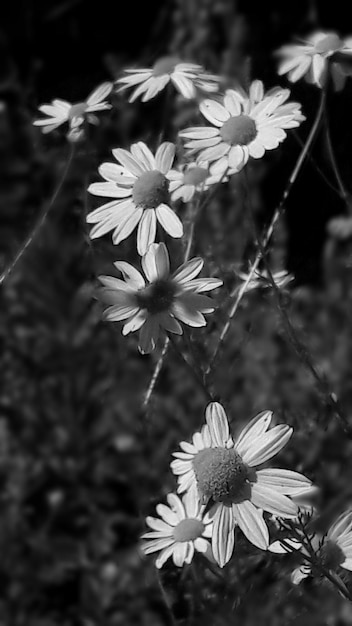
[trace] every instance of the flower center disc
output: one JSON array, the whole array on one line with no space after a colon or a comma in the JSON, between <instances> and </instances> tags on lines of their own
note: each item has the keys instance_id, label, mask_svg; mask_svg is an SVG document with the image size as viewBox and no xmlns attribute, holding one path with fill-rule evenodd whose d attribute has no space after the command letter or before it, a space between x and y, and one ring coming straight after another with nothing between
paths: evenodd
<instances>
[{"instance_id":1,"label":"flower center disc","mask_svg":"<svg viewBox=\"0 0 352 626\"><path fill-rule=\"evenodd\" d=\"M325 54L323 53L334 52L341 47L341 41L339 37L335 34L330 34L325 37L315 45L315 49L316 53Z\"/></svg>"},{"instance_id":2,"label":"flower center disc","mask_svg":"<svg viewBox=\"0 0 352 626\"><path fill-rule=\"evenodd\" d=\"M164 57L155 63L153 67L153 73L154 77L172 73L174 70L176 65L180 63L180 60L176 57L168 56L170 57Z\"/></svg>"},{"instance_id":3,"label":"flower center disc","mask_svg":"<svg viewBox=\"0 0 352 626\"><path fill-rule=\"evenodd\" d=\"M327 540L323 545L320 552L320 558L324 566L328 569L335 570L345 559L344 553L336 543L332 541Z\"/></svg>"},{"instance_id":4,"label":"flower center disc","mask_svg":"<svg viewBox=\"0 0 352 626\"><path fill-rule=\"evenodd\" d=\"M156 170L144 173L138 178L133 187L132 195L134 203L139 207L146 208L156 208L162 203L167 203L169 199L168 188L169 190L169 182L165 176L160 172Z\"/></svg>"},{"instance_id":5,"label":"flower center disc","mask_svg":"<svg viewBox=\"0 0 352 626\"><path fill-rule=\"evenodd\" d=\"M227 503L239 501L242 497L248 474L247 466L243 462L241 457L234 449L216 448L209 448L198 452L193 461L193 466L197 482L198 488L202 497L206 499L212 498L216 502L223 502Z\"/></svg>"},{"instance_id":6,"label":"flower center disc","mask_svg":"<svg viewBox=\"0 0 352 626\"><path fill-rule=\"evenodd\" d=\"M189 518L181 521L173 530L174 539L179 542L183 542L190 541L194 540L200 536L201 536L204 530L204 524L199 520L193 518Z\"/></svg>"},{"instance_id":7,"label":"flower center disc","mask_svg":"<svg viewBox=\"0 0 352 626\"><path fill-rule=\"evenodd\" d=\"M137 305L142 309L146 309L151 314L155 314L164 312L170 309L174 299L176 288L172 281L162 280L160 279L149 285L144 289L137 293L136 297L137 299Z\"/></svg>"},{"instance_id":8,"label":"flower center disc","mask_svg":"<svg viewBox=\"0 0 352 626\"><path fill-rule=\"evenodd\" d=\"M72 118L81 116L85 113L87 108L87 104L84 102L80 103L79 103L72 105L69 111L69 118L72 119Z\"/></svg>"},{"instance_id":9,"label":"flower center disc","mask_svg":"<svg viewBox=\"0 0 352 626\"><path fill-rule=\"evenodd\" d=\"M184 174L184 185L192 185L196 186L199 185L205 181L208 175L208 170L204 168L196 167L187 170Z\"/></svg>"},{"instance_id":10,"label":"flower center disc","mask_svg":"<svg viewBox=\"0 0 352 626\"><path fill-rule=\"evenodd\" d=\"M226 120L220 130L220 134L225 143L232 145L247 145L256 137L257 133L256 125L254 121L251 117L244 115L240 115L229 118L227 121Z\"/></svg>"}]
</instances>

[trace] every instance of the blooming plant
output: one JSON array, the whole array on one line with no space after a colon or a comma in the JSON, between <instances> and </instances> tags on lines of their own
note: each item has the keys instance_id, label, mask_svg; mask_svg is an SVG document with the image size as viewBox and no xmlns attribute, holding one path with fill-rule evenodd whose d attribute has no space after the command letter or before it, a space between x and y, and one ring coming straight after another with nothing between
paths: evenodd
<instances>
[{"instance_id":1,"label":"blooming plant","mask_svg":"<svg viewBox=\"0 0 352 626\"><path fill-rule=\"evenodd\" d=\"M339 189L317 164L316 170L347 205L349 199L336 163L327 120L327 93L341 88L352 73L352 40L330 32L316 32L300 44L281 47L278 73L294 83L302 78L322 89L315 119L306 119L301 104L291 99L290 89L280 86L267 90L260 79L238 86L208 72L201 65L174 57L162 57L150 68L125 69L114 83L102 83L85 101L74 104L57 99L38 108L47 117L34 120L34 125L59 137L65 123L72 152L60 184L15 259L2 274L0 284L5 281L42 226L62 186L74 155L73 145L89 163L83 196L88 209L83 222L89 224L89 252L99 251L99 266L111 268L106 276L100 269L94 289L94 315L104 322L122 322L123 347L131 345L148 381L137 424L149 454L161 455L164 468L171 462L171 471L164 481L173 481L174 488L153 476L153 498L140 504L148 531L138 520L142 567L164 568L176 579L178 568L184 568L180 585L189 576L197 593L212 575L224 582L223 570L236 574L236 585L252 558L269 569L271 562L294 561L286 584L302 582L307 577L328 581L345 599L352 601L346 571L352 571L352 514L349 507L323 535L313 525L320 520L321 505L316 505L320 474L299 445L299 436L306 426L306 412L290 410L290 397L281 405L274 393L271 408L248 421L238 428L237 417L243 406L228 397L219 363L224 345L231 349L230 376L235 368L241 371L243 389L249 388L253 413L262 401L253 382L266 357L266 349L258 350L250 369L240 365L251 322L242 326L239 340L228 332L245 296L251 292L246 309L252 308L252 298L262 305L262 286L275 309L277 331L275 350L286 339L318 388L324 411L342 430L347 441L352 438L350 421L327 377L321 373L294 324L288 303L295 285L294 276L275 262L278 255L270 254L275 227L284 214L286 202L320 131L324 131L326 152ZM150 129L137 139L112 134L112 160L97 156L99 182L92 164L92 144L84 132L85 123L98 124L96 113L119 107L128 89L130 103L140 99L139 107L147 112L152 105L142 105L167 88L168 94L163 124L154 137ZM294 134L304 121L304 142L297 141L297 160L277 206L261 234L257 232L257 216L252 206L251 175L267 163L268 152L284 153L287 135ZM170 399L178 383L187 403L187 420L182 421L182 409L173 403L174 422L186 433L172 459L170 453L177 440L167 419L163 420L163 434L156 429L154 394L171 349L187 374L187 380L180 383L172 368L164 382ZM225 258L218 259L219 242L230 237L226 231L225 212L249 229L241 243L244 258L229 258L234 245L231 239ZM351 215L334 218L328 225L329 233L344 244L350 240ZM165 572L157 572L157 583L172 623L176 623L163 578ZM175 106L184 107L184 99L192 101L181 117L170 120ZM126 437L112 445L121 453L131 445ZM296 428L298 445L295 452L290 441ZM168 502L156 504L156 517L148 515L157 500ZM117 355L118 364L124 361L124 352ZM107 100L115 88L112 104ZM96 198L105 199L97 207ZM205 424L199 424L205 411Z\"/></svg>"},{"instance_id":2,"label":"blooming plant","mask_svg":"<svg viewBox=\"0 0 352 626\"><path fill-rule=\"evenodd\" d=\"M204 266L201 258L195 258L186 262L171 275L169 257L165 244L160 244L151 244L142 259L142 267L148 283L138 270L125 261L115 262L115 266L124 276L125 281L109 276L101 276L100 281L103 286L100 291L102 301L110 306L104 311L104 319L111 322L126 320L122 331L124 335L140 329L139 348L142 353L149 353L154 349L161 333L170 332L179 335L183 332L179 320L190 327L199 327L207 325L203 313L213 313L214 304L211 298L202 294L221 286L222 281L214 278L196 278Z\"/></svg>"}]
</instances>

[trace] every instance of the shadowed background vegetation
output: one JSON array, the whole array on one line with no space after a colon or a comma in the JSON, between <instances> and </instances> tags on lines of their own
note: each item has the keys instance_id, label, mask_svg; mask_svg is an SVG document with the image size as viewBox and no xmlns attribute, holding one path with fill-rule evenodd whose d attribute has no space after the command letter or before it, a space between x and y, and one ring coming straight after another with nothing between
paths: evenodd
<instances>
[{"instance_id":1,"label":"shadowed background vegetation","mask_svg":"<svg viewBox=\"0 0 352 626\"><path fill-rule=\"evenodd\" d=\"M60 194L38 236L1 289L0 338L0 626L159 626L170 623L151 558L142 557L137 544L147 516L175 485L169 466L171 452L202 423L207 399L176 353L171 348L146 416L140 407L155 363L155 357L138 354L136 337L122 338L119 325L101 323L101 308L93 298L97 274L110 272L112 259L137 260L133 238L113 250L109 236L91 245L84 217L95 204L85 189L96 177L97 164L110 158L110 149L140 139L155 145L166 100L163 94L148 104L128 105L123 95L113 96L113 109L76 149L74 160ZM150 65L159 55L175 52L244 85L252 78L262 78L268 87L278 83L272 51L295 35L317 27L334 28L346 35L346 3L338 2L328 11L318 2L271 2L223 0L177 0L173 2L123 3L52 0L17 0L5 8L0 35L0 271L12 259L51 196L71 150L61 131L44 137L31 125L39 103L58 97L81 101L98 83L115 78L127 64ZM351 501L352 446L287 338L274 296L267 288L248 293L234 321L213 375L212 386L226 407L235 430L261 409L273 409L278 419L295 427L294 438L278 458L278 465L302 471L320 485L324 519L330 520ZM323 181L311 159L302 173L287 206L287 214L277 230L270 257L274 270L287 267L296 277L283 294L291 318L319 370L328 378L349 416L352 409L351 242L328 236L326 225L334 215L348 215L348 208ZM219 578L196 562L194 575L168 564L160 574L179 624L290 626L348 626L352 621L352 608L325 584L308 580L298 589L288 582L294 559L267 555L249 545L239 534L235 556ZM206 258L207 275L222 276L225 285L218 295L219 308L205 329L192 332L190 340L198 361L205 366L226 315L227 296L254 249L242 178L236 177L222 187L201 215L197 225L194 252ZM317 108L318 92L302 83L292 88L295 99L301 101L308 120L277 152L248 167L251 195L259 226L264 224L279 199ZM330 98L332 135L343 178L348 186L351 179L351 82L343 93ZM176 98L164 132L173 141L176 127L186 127L197 107ZM313 157L326 176L333 180L323 134L314 146ZM171 244L176 258L181 256L176 244Z\"/></svg>"}]
</instances>

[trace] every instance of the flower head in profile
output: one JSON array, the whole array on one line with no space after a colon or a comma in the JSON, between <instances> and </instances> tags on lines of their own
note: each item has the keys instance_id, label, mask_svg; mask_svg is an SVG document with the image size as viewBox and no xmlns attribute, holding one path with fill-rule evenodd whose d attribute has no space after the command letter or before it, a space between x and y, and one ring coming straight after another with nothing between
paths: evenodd
<instances>
[{"instance_id":1,"label":"flower head in profile","mask_svg":"<svg viewBox=\"0 0 352 626\"><path fill-rule=\"evenodd\" d=\"M131 103L140 97L143 103L153 98L171 82L180 94L187 99L195 98L198 89L208 92L213 92L218 90L219 77L205 73L204 69L198 64L182 62L179 58L170 56L159 59L152 68L134 69L124 70L127 75L117 80L117 83L122 85L121 89L132 88L136 87L129 99Z\"/></svg>"},{"instance_id":2,"label":"flower head in profile","mask_svg":"<svg viewBox=\"0 0 352 626\"><path fill-rule=\"evenodd\" d=\"M200 103L200 111L213 126L193 127L181 131L180 136L188 140L185 146L193 152L199 153L199 159L207 160L213 163L211 169L212 173L222 173L230 170L234 172L239 171L247 162L250 157L257 159L263 157L265 151L277 148L286 137L286 130L297 127L305 119L301 112L300 104L287 101L291 92L287 89L275 88L265 93L262 81L257 80L252 83L248 94L239 90L227 90L222 103L211 99L206 99Z\"/></svg>"},{"instance_id":3,"label":"flower head in profile","mask_svg":"<svg viewBox=\"0 0 352 626\"><path fill-rule=\"evenodd\" d=\"M269 545L269 535L267 526L263 516L263 511L285 518L295 517L299 508L290 497L311 487L311 482L301 474L289 470L273 468L256 469L261 465L273 457L285 446L292 434L292 429L286 425L279 425L269 429L273 413L267 411L259 414L243 429L238 438L234 441L230 433L227 417L221 404L214 402L209 404L206 410L206 424L200 432L194 434L192 444L183 441L180 445L182 451L174 454L176 458L171 464L172 471L178 476L179 487L178 491L182 493L187 490L196 491L201 501L213 505L209 512L214 522L212 537L212 546L215 559L222 568L227 563L233 553L235 537L233 533L237 524L249 541L265 551Z\"/></svg>"},{"instance_id":4,"label":"flower head in profile","mask_svg":"<svg viewBox=\"0 0 352 626\"><path fill-rule=\"evenodd\" d=\"M262 288L267 288L271 286L271 282L267 270L263 270L262 272L256 271L250 280L247 286L246 291L251 291L255 289ZM280 289L286 287L293 279L294 281L294 276L285 270L280 270L273 273L272 276L276 285ZM240 278L242 282L247 282L249 275L243 272L237 272L238 277Z\"/></svg>"},{"instance_id":5,"label":"flower head in profile","mask_svg":"<svg viewBox=\"0 0 352 626\"><path fill-rule=\"evenodd\" d=\"M192 493L185 494L182 500L175 494L171 493L167 497L168 506L160 504L155 508L160 518L147 517L146 521L151 530L143 535L142 539L146 540L142 547L145 554L160 553L156 560L156 567L161 568L172 555L174 564L179 567L192 562L195 551L203 554L212 560L211 546L209 540L212 533L212 522L208 515L203 515L204 507L200 506L199 502Z\"/></svg>"},{"instance_id":6,"label":"flower head in profile","mask_svg":"<svg viewBox=\"0 0 352 626\"><path fill-rule=\"evenodd\" d=\"M91 238L100 237L113 230L112 241L116 245L128 237L137 226L137 248L140 255L145 254L149 245L155 241L157 222L171 237L180 238L183 233L183 227L181 221L170 207L169 182L167 175L172 166L175 154L175 145L169 142L162 143L157 150L155 156L142 141L132 145L129 151L122 149L116 149L112 151L113 155L121 165L113 163L103 163L99 168L99 172L106 182L90 184L88 191L93 195L114 198L111 201L99 207L87 216L87 222L95 224L90 233Z\"/></svg>"},{"instance_id":7,"label":"flower head in profile","mask_svg":"<svg viewBox=\"0 0 352 626\"><path fill-rule=\"evenodd\" d=\"M324 567L331 572L335 572L341 567L352 572L352 511L349 510L341 515L330 528L325 536L321 538L317 535L314 536L311 542L313 548ZM294 570L291 577L293 583L298 584L313 573L312 568L309 564L304 564ZM308 556L309 554L306 548L302 547L302 553Z\"/></svg>"},{"instance_id":8,"label":"flower head in profile","mask_svg":"<svg viewBox=\"0 0 352 626\"><path fill-rule=\"evenodd\" d=\"M184 203L191 201L195 194L204 191L208 190L210 186L226 180L220 175L212 175L209 170L209 166L208 162L199 161L201 162L194 162L183 165L177 170L170 170L168 177L170 181L170 190L173 202L181 198Z\"/></svg>"},{"instance_id":9,"label":"flower head in profile","mask_svg":"<svg viewBox=\"0 0 352 626\"><path fill-rule=\"evenodd\" d=\"M211 298L202 294L220 286L222 281L215 278L196 278L203 267L203 259L194 258L180 266L172 275L170 271L169 255L165 244L150 244L147 252L142 258L142 266L146 280L138 270L125 261L119 261L113 264L123 275L124 280L109 276L100 276L99 279L103 286L99 292L101 300L108 306L104 312L104 320L113 322L125 321L122 333L126 335L131 332L139 330L139 348L142 353L149 353L154 349L160 335L169 332L182 335L181 322L192 327L201 327L207 325L203 314L214 312L214 303Z\"/></svg>"},{"instance_id":10,"label":"flower head in profile","mask_svg":"<svg viewBox=\"0 0 352 626\"><path fill-rule=\"evenodd\" d=\"M50 104L40 105L39 110L47 116L46 118L35 120L33 125L42 127L42 133L48 133L65 123L69 123L70 131L76 131L86 120L90 123L96 124L98 121L94 113L104 110L110 109L111 105L105 100L112 91L113 85L109 82L105 82L95 89L85 101L72 104L64 100L58 99L53 100Z\"/></svg>"},{"instance_id":11,"label":"flower head in profile","mask_svg":"<svg viewBox=\"0 0 352 626\"><path fill-rule=\"evenodd\" d=\"M279 49L278 54L282 59L278 69L278 74L281 75L287 74L288 78L291 82L296 82L304 77L306 81L312 83L321 88L323 87L326 82L330 70L331 75L336 91L343 88L347 77L352 75L352 36L342 40L335 32L314 32L305 40L301 44L295 45L286 45Z\"/></svg>"}]
</instances>

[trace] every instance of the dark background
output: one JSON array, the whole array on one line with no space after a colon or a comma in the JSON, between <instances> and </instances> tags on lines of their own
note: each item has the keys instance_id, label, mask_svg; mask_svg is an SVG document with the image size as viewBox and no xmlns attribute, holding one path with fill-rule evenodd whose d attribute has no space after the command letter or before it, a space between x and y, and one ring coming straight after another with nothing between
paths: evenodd
<instances>
[{"instance_id":1,"label":"dark background","mask_svg":"<svg viewBox=\"0 0 352 626\"><path fill-rule=\"evenodd\" d=\"M85 189L96 177L97 164L110 158L111 147L128 146L134 138L154 142L164 102L162 95L150 104L128 106L123 96L113 97L113 109L78 151L71 171L46 223L0 293L0 626L159 625L169 623L151 560L141 558L137 544L146 516L175 484L168 468L172 451L202 423L206 400L174 352L169 353L147 419L140 407L155 359L138 355L136 337L121 338L120 327L101 323L101 310L93 298L96 274L109 272L117 254L107 239L90 245L84 218L93 204ZM174 2L14 1L2 7L0 38L0 269L12 259L55 187L68 155L68 145L61 132L44 137L31 125L38 105L55 97L81 101L100 81L113 79L128 65L148 66L159 56L173 51L243 84L250 78L262 78L268 88L278 83L274 50L297 35L315 28L337 29L342 35L352 32L347 3L178 0ZM212 382L236 427L264 408L276 410L279 419L295 426L295 440L281 456L279 464L305 472L321 486L323 504L332 512L351 501L351 447L287 339L273 296L263 290L247 296L230 332ZM286 266L296 277L285 295L288 310L317 364L341 398L348 414L352 412L351 356L351 251L349 242L342 244L327 237L326 224L332 216L349 213L345 203L326 185L309 160L287 204L287 218L278 229L271 256L275 270ZM351 609L327 587L309 581L298 589L289 585L290 564L252 549L239 538L237 553L221 581L201 568L196 580L168 565L161 575L180 624L291 626L347 626L352 622ZM198 224L194 254L205 256L207 270L225 280L224 294L234 285L234 269L243 265L253 251L241 185L234 180L221 189ZM303 82L292 87L293 97L301 102L308 121L279 150L249 168L252 194L259 225L267 220L280 197L299 151L299 142L307 136L318 103L319 91ZM329 97L330 122L336 154L347 189L351 179L351 82L342 93ZM191 340L205 365L226 312L223 308ZM323 134L312 152L316 163L333 180ZM119 247L119 257L137 261L132 241ZM171 116L165 133L173 140L175 131ZM175 116L185 115L181 105L175 105Z\"/></svg>"}]
</instances>

